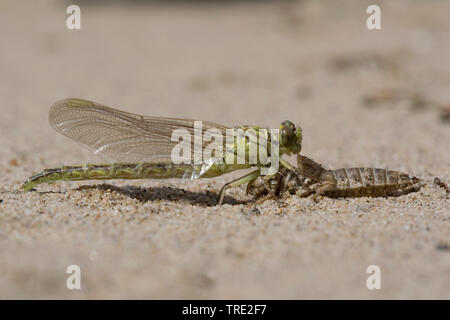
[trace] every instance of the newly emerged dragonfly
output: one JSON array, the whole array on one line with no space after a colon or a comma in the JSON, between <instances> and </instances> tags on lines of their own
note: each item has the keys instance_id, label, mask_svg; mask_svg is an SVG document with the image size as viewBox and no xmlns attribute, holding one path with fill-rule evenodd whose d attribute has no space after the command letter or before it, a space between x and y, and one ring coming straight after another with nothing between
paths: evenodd
<instances>
[{"instance_id":1,"label":"newly emerged dragonfly","mask_svg":"<svg viewBox=\"0 0 450 320\"><path fill-rule=\"evenodd\" d=\"M261 176L261 169L268 166L258 161L254 164L248 163L241 164L234 163L206 161L201 164L189 163L174 164L171 158L172 151L179 141L172 141L173 130L182 129L191 134L196 134L194 120L145 116L138 115L115 109L91 101L80 99L64 99L53 104L49 112L49 123L58 132L66 136L85 147L109 163L101 164L88 164L64 166L51 169L46 169L28 179L22 187L26 190L32 190L37 184L64 181L126 179L159 179L180 178L184 179L213 178L232 171L254 167L258 169L225 184L222 188L219 195L219 206L223 201L225 187L230 186L236 186L247 183ZM284 154L298 154L301 150L302 130L289 121L285 121L280 124L279 139L279 164L283 167L292 169L289 163L280 157ZM209 129L213 129L225 135L229 127L209 122L202 122L203 126L201 136ZM237 126L242 130L253 129L258 136L263 128L256 126ZM269 134L263 144L270 154L271 135ZM246 151L251 149L252 140L247 138L244 142ZM228 152L237 153L237 141L234 145ZM201 141L203 149L210 141ZM196 148L191 148L192 157Z\"/></svg>"}]
</instances>

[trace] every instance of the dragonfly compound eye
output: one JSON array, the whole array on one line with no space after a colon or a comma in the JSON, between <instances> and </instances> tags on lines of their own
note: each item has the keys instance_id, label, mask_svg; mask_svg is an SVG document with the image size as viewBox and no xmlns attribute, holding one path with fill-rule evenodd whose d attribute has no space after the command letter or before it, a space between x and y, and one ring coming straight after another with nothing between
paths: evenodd
<instances>
[{"instance_id":1,"label":"dragonfly compound eye","mask_svg":"<svg viewBox=\"0 0 450 320\"><path fill-rule=\"evenodd\" d=\"M281 123L280 128L280 147L284 149L283 151L287 154L291 154L292 153L296 154L301 151L302 133L301 128L296 126L290 121L286 120Z\"/></svg>"},{"instance_id":2,"label":"dragonfly compound eye","mask_svg":"<svg viewBox=\"0 0 450 320\"><path fill-rule=\"evenodd\" d=\"M285 121L281 123L280 128L280 142L282 147L286 147L290 145L295 136L294 131L295 133L295 127L292 122L288 121Z\"/></svg>"}]
</instances>

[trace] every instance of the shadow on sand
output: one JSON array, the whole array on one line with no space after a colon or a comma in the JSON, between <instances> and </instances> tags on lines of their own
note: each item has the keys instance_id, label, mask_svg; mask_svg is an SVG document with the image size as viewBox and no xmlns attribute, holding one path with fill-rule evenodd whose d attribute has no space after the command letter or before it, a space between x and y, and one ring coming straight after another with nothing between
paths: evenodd
<instances>
[{"instance_id":1,"label":"shadow on sand","mask_svg":"<svg viewBox=\"0 0 450 320\"><path fill-rule=\"evenodd\" d=\"M78 191L97 189L107 191L113 191L131 198L136 199L143 203L150 201L164 200L176 202L187 203L192 205L213 206L217 205L218 193L208 191L204 192L198 192L188 191L181 188L167 187L155 187L145 188L134 186L128 186L120 187L109 184L97 184L99 185L81 186L75 189ZM225 196L224 200L224 204L236 205L247 203L244 201L238 200L229 196Z\"/></svg>"}]
</instances>

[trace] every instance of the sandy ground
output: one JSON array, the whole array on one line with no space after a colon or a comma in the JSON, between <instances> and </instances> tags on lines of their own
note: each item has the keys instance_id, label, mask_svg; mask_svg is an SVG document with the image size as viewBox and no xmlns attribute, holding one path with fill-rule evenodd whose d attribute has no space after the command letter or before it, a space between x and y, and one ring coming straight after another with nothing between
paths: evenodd
<instances>
[{"instance_id":1,"label":"sandy ground","mask_svg":"<svg viewBox=\"0 0 450 320\"><path fill-rule=\"evenodd\" d=\"M449 1L377 1L382 9L382 30L368 31L365 25L367 5L375 1L235 1L228 3L200 1L163 3L134 2L128 6L82 3L82 31L69 31L65 27L67 1L0 1L0 109L0 298L289 298L370 298L450 298L450 204L445 191L432 183L435 176L448 183L450 176L450 124L443 119L442 108L450 105ZM347 166L371 166L401 170L424 179L427 185L418 192L395 198L322 199L318 202L291 197L280 204L270 200L255 206L242 187L228 191L225 206L213 206L220 185L241 173L195 182L151 181L66 182L39 186L36 192L23 192L19 187L33 172L61 165L100 160L51 129L46 120L50 104L66 97L82 97L132 112L151 115L194 118L232 125L246 123L276 127L286 118L300 124L304 130L303 153L332 168ZM82 290L66 289L67 265L80 265ZM378 265L381 269L381 290L367 290L367 266Z\"/></svg>"}]
</instances>

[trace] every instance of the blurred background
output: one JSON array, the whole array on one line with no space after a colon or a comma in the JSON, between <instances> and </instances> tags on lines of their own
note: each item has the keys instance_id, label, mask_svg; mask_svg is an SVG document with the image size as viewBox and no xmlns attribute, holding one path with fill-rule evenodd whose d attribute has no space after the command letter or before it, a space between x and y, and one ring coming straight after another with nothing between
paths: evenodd
<instances>
[{"instance_id":1,"label":"blurred background","mask_svg":"<svg viewBox=\"0 0 450 320\"><path fill-rule=\"evenodd\" d=\"M40 154L50 141L66 141L64 137L57 137L47 123L47 110L54 101L67 97L82 97L125 110L145 114L196 118L234 125L243 123L276 126L285 118L299 124L304 128L304 152L334 166L368 161L367 165L385 164L401 150L408 151L411 131L427 134L427 126L443 126L438 116L445 118L450 98L448 65L449 43L446 39L449 26L446 1L380 1L382 30L368 30L366 25L368 1L140 1L46 1L38 3L30 1L1 1L2 52L0 56L0 71L4 80L0 88L3 114L1 132L10 142L7 148ZM71 4L79 4L81 9L81 30L68 30L65 25L67 17L66 8ZM421 117L424 123L411 123L406 132L395 125L383 127L388 120L397 123ZM425 144L442 142L442 137L437 134L422 140ZM65 157L60 162L70 161L73 156L71 144L67 143ZM386 147L382 152L366 146L368 142ZM361 157L361 150L370 154L367 158ZM405 159L398 159L396 166L405 163ZM35 134L23 134L25 129Z\"/></svg>"},{"instance_id":2,"label":"blurred background","mask_svg":"<svg viewBox=\"0 0 450 320\"><path fill-rule=\"evenodd\" d=\"M61 297L117 298L270 298L449 297L449 287L431 276L435 270L448 278L449 257L435 254L435 246L448 237L448 220L431 220L423 225L438 225L434 236L424 235L418 246L430 241L430 252L435 269L423 265L424 255L403 263L405 256L417 256L411 243L405 240L392 247L392 238L379 240L377 248L360 251L369 240L363 235L356 236L360 241L338 242L334 248L328 236L312 247L295 247L314 243L316 234L308 233L295 244L276 241L268 234L248 249L246 222L230 220L223 234L215 236L215 228L203 226L210 232L188 238L195 250L191 252L180 245L188 236L178 230L193 230L202 223L188 222L188 212L198 216L240 214L241 206L226 206L222 209L197 208L195 203L179 204L169 199L145 203L169 214L183 210L187 213L167 224L161 217L141 224L127 224L131 215L122 214L119 222L99 216L114 209L103 207L101 197L83 207L74 202L65 207L76 184L63 183L42 188L56 194L26 195L20 193L20 184L31 174L48 167L99 160L52 130L47 121L48 108L57 100L69 97L85 98L119 109L146 115L200 119L228 125L253 124L277 127L281 121L288 119L301 126L304 132L303 153L330 167L373 166L405 171L430 181L436 176L448 181L450 157L450 40L450 2L441 0L363 1L359 0L207 1L4 1L0 1L0 111L0 190L2 194L0 225L0 297L42 298ZM365 269L366 258L380 256L392 270L390 281L396 284L380 293L370 292L356 284L365 275L337 280L338 271ZM98 279L98 283L79 293L71 293L63 287L65 274L54 276L75 257L91 267L90 279ZM68 30L66 7L75 3L81 7L81 30ZM381 7L381 30L368 30L366 9L372 3ZM201 181L186 185L187 189L217 191L228 176L211 181ZM448 200L433 200L433 212L448 213ZM146 242L151 232L157 235L159 244L152 247ZM86 227L97 214L104 227ZM125 196L115 204L126 211L130 198ZM230 192L236 200L244 196L243 188ZM405 268L414 275L410 280L400 277ZM143 182L117 182L118 186L139 185ZM254 232L260 234L260 223L272 225L270 221L259 221ZM228 251L229 240L241 249ZM91 264L97 254L106 260ZM165 185L150 180L144 186ZM302 274L294 272L300 264L304 267ZM262 263L276 256L278 262ZM403 213L408 215L408 207L401 207ZM375 238L383 235L374 231ZM278 222L294 225L292 221Z\"/></svg>"}]
</instances>

